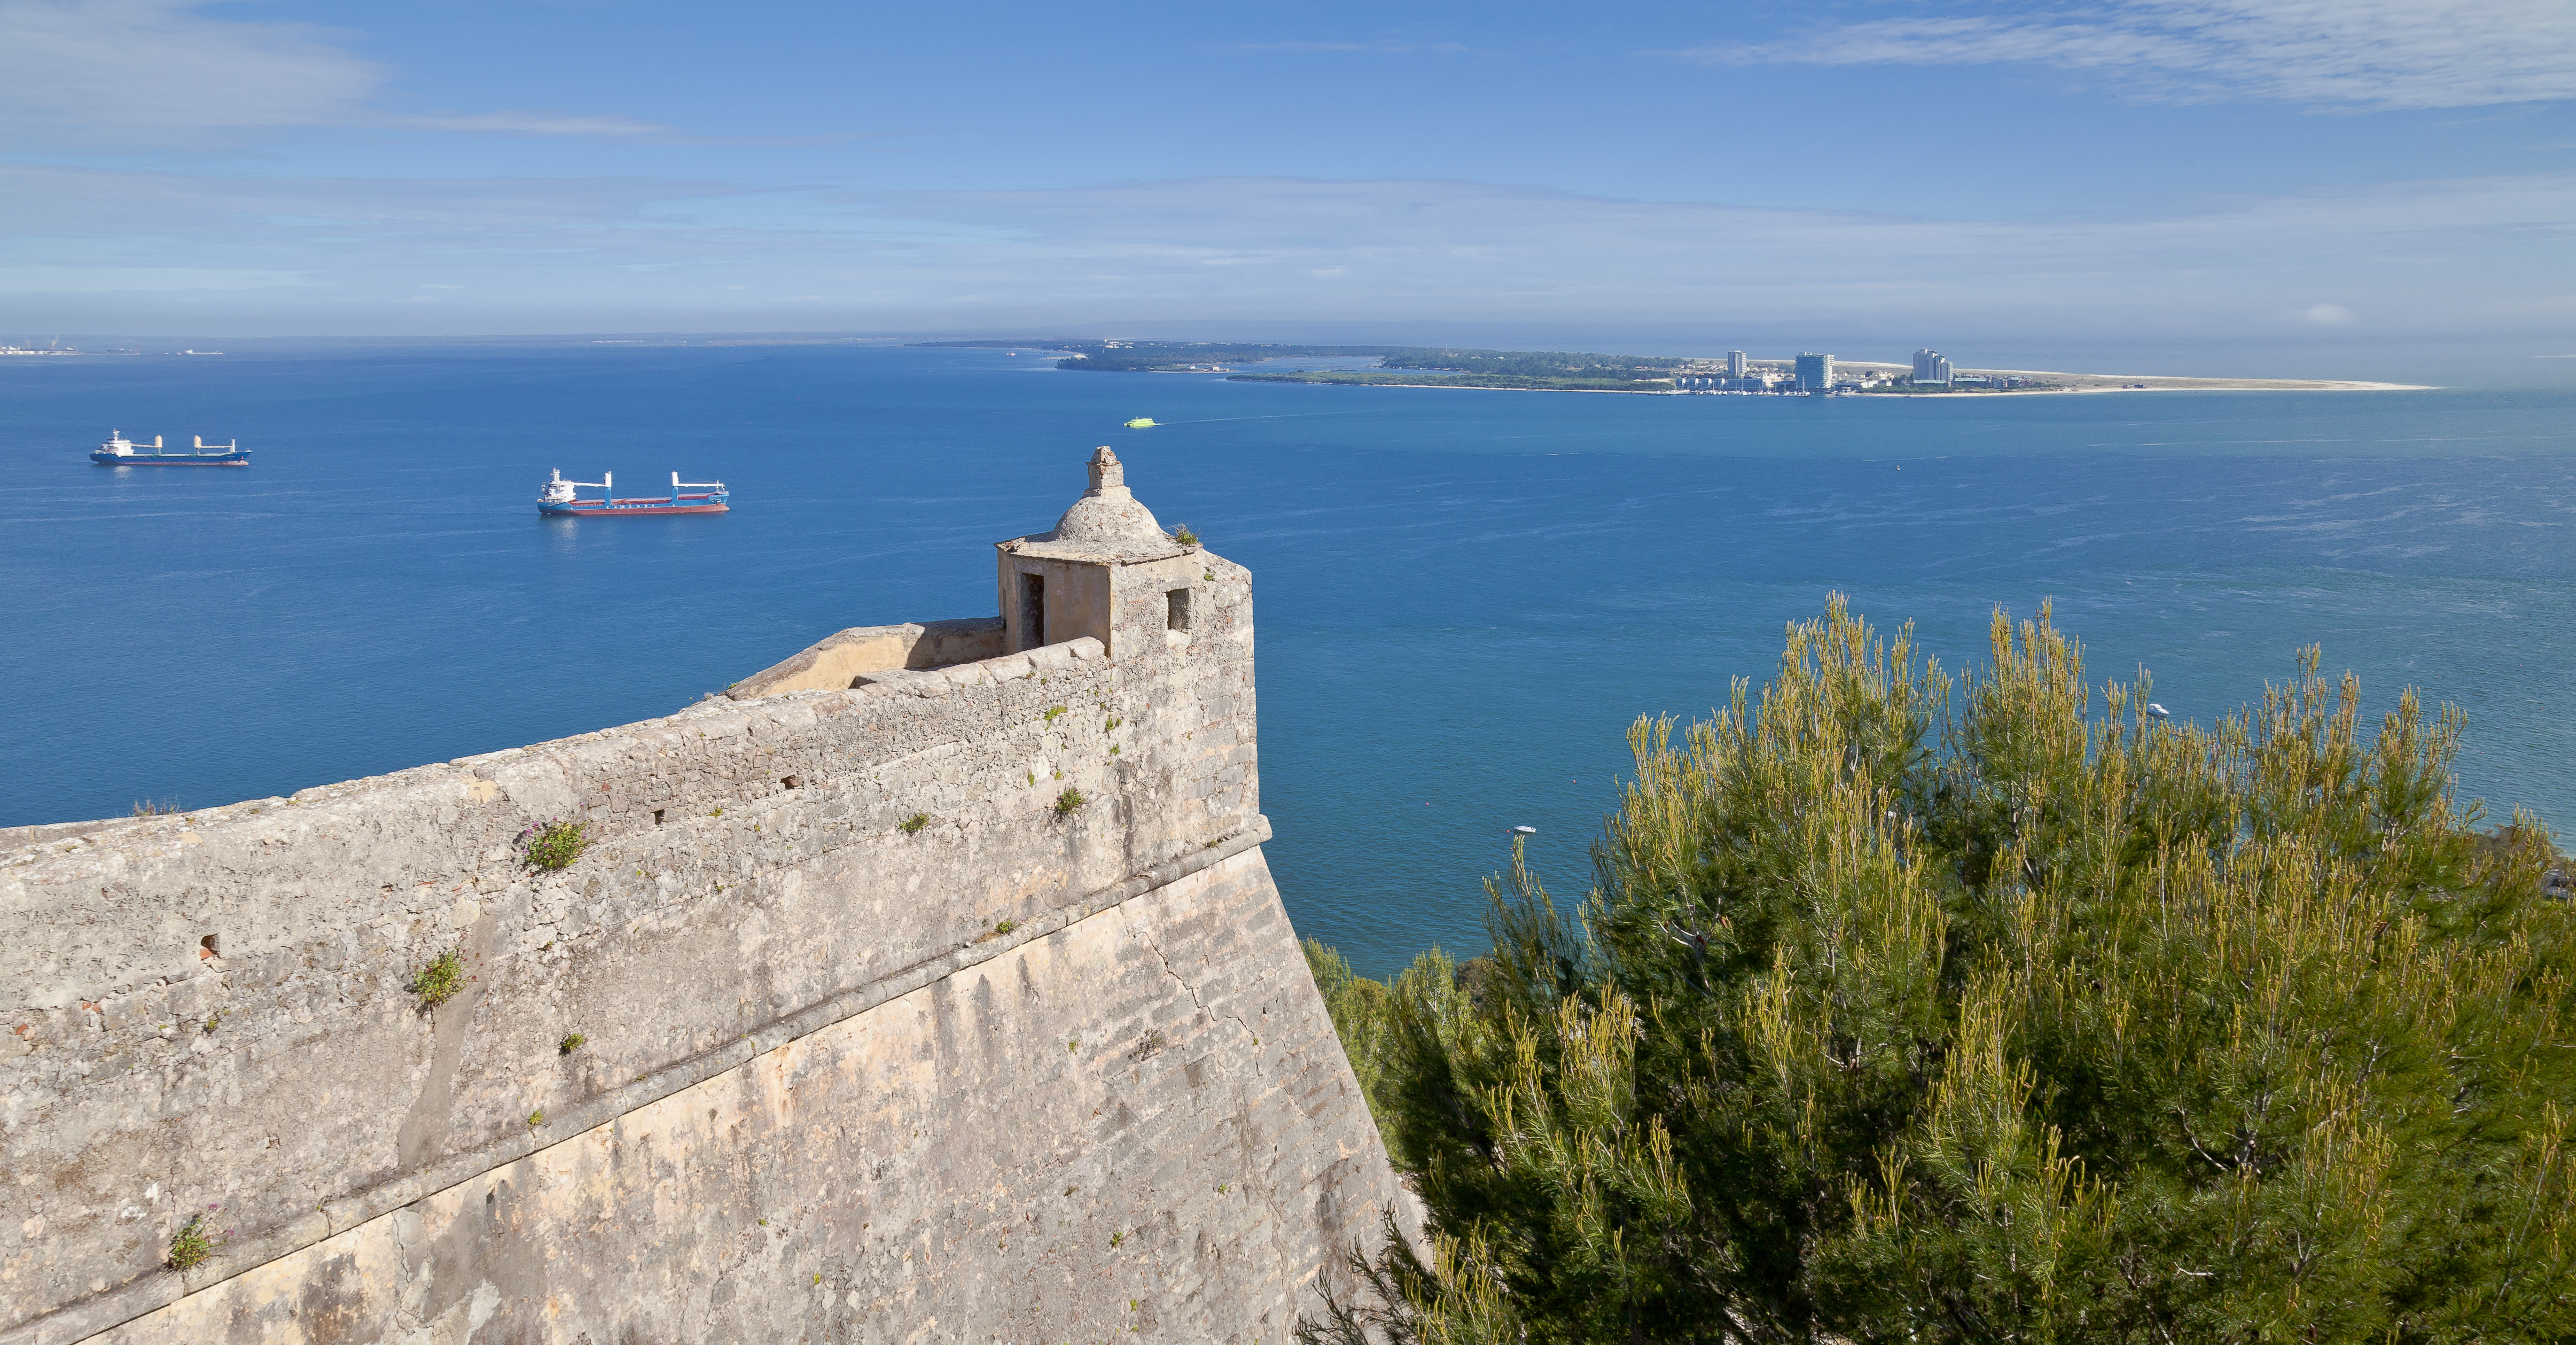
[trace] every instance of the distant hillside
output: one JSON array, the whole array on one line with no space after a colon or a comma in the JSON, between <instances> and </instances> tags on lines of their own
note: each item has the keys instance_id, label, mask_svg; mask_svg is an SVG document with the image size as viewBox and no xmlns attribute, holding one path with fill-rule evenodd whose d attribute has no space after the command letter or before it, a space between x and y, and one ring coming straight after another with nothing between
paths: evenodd
<instances>
[{"instance_id":1,"label":"distant hillside","mask_svg":"<svg viewBox=\"0 0 2576 1345\"><path fill-rule=\"evenodd\" d=\"M1087 340L958 341L915 343L922 346L952 348L1037 348L1073 352L1057 361L1060 369L1139 372L1205 370L1277 359L1376 357L1384 370L1405 370L1402 374L1361 370L1234 374L1237 380L1622 391L1666 391L1684 359L1575 352L1531 352L1391 346L1338 346L1261 343L1257 344Z\"/></svg>"}]
</instances>

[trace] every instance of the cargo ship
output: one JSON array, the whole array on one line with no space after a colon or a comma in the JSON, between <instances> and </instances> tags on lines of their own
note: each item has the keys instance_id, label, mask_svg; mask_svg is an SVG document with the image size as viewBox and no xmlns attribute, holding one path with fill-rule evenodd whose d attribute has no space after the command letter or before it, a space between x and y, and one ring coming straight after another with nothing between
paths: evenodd
<instances>
[{"instance_id":1,"label":"cargo ship","mask_svg":"<svg viewBox=\"0 0 2576 1345\"><path fill-rule=\"evenodd\" d=\"M557 469L542 488L538 505L540 515L582 517L728 513L728 492L722 482L685 483L673 472L669 497L611 498L606 495L613 486L613 473L604 473L600 483L586 483L564 480ZM577 499L578 489L599 489L602 498Z\"/></svg>"},{"instance_id":2,"label":"cargo ship","mask_svg":"<svg viewBox=\"0 0 2576 1345\"><path fill-rule=\"evenodd\" d=\"M250 463L250 451L238 448L237 440L220 446L205 445L201 436L192 436L193 449L188 451L164 450L161 436L156 435L150 446L139 445L129 440L118 431L112 430L110 439L90 456L95 463L120 466L150 465L247 467Z\"/></svg>"}]
</instances>

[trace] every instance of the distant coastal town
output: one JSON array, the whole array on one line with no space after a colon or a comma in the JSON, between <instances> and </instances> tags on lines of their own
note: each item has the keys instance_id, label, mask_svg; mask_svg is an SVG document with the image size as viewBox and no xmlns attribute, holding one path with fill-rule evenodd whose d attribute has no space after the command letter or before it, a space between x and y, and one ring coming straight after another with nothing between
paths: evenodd
<instances>
[{"instance_id":1,"label":"distant coastal town","mask_svg":"<svg viewBox=\"0 0 2576 1345\"><path fill-rule=\"evenodd\" d=\"M64 345L58 339L43 346L31 346L0 342L0 358L13 357L73 356L89 353L124 354L144 354L139 348L121 347L100 351L84 352L79 347ZM220 355L225 352L187 349L168 353L191 356Z\"/></svg>"},{"instance_id":2,"label":"distant coastal town","mask_svg":"<svg viewBox=\"0 0 2576 1345\"><path fill-rule=\"evenodd\" d=\"M1221 374L1238 381L1683 395L1794 396L1939 396L2177 390L2357 391L2402 389L2413 385L2344 380L2208 378L1957 367L1937 350L1918 349L1908 364L1842 359L1831 353L1802 352L1789 359L1755 358L1740 350L1715 357L1630 356L1580 352L1526 352L1446 348L1054 339L923 342L927 347L1017 349L1056 353L1058 368L1102 372L1189 372Z\"/></svg>"}]
</instances>

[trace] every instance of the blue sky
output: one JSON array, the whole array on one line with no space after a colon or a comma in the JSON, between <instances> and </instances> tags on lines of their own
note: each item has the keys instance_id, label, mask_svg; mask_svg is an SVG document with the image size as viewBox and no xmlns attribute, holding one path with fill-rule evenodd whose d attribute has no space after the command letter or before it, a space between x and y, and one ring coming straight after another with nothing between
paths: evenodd
<instances>
[{"instance_id":1,"label":"blue sky","mask_svg":"<svg viewBox=\"0 0 2576 1345\"><path fill-rule=\"evenodd\" d=\"M365 6L165 0L0 0L0 330L315 334L714 330L1090 331L1388 339L1668 333L1963 333L2016 341L2487 341L2576 353L2576 4L2227 0L2049 6L1961 3L1232 6L385 1Z\"/></svg>"}]
</instances>

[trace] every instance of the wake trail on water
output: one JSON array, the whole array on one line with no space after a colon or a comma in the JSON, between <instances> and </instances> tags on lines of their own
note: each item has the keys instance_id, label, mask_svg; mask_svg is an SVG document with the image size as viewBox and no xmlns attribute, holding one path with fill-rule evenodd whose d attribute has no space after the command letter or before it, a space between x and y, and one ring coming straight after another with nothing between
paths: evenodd
<instances>
[{"instance_id":1,"label":"wake trail on water","mask_svg":"<svg viewBox=\"0 0 2576 1345\"><path fill-rule=\"evenodd\" d=\"M1167 428L1195 424L1222 423L1237 421L1258 421L1280 419L1318 418L1361 414L1358 410L1258 416L1211 418L1177 421L1159 422L1152 428Z\"/></svg>"}]
</instances>

